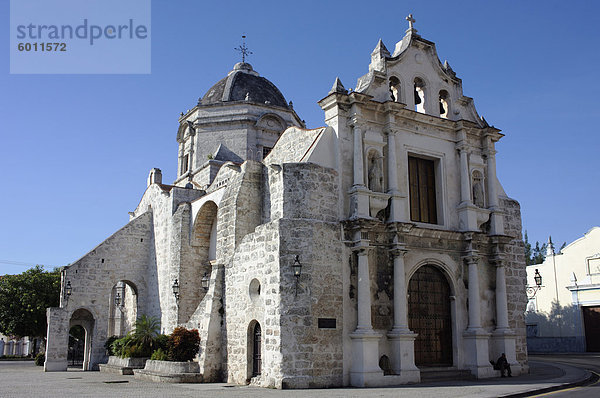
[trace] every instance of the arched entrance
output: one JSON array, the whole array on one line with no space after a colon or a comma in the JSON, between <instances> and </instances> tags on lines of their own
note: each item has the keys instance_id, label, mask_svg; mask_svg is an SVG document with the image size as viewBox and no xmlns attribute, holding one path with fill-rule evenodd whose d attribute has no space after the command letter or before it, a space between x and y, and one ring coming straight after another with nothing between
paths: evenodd
<instances>
[{"instance_id":1,"label":"arched entrance","mask_svg":"<svg viewBox=\"0 0 600 398\"><path fill-rule=\"evenodd\" d=\"M82 370L91 370L90 366L91 352L91 346L95 322L93 315L87 309L79 308L72 315L69 324L69 331L76 329L75 326L80 326L85 331L83 346L83 358L81 366Z\"/></svg>"},{"instance_id":2,"label":"arched entrance","mask_svg":"<svg viewBox=\"0 0 600 398\"><path fill-rule=\"evenodd\" d=\"M67 359L67 367L82 368L84 360L85 342L85 330L81 325L76 325L71 327L69 331L69 341Z\"/></svg>"},{"instance_id":3,"label":"arched entrance","mask_svg":"<svg viewBox=\"0 0 600 398\"><path fill-rule=\"evenodd\" d=\"M248 328L248 348L247 352L248 358L248 379L261 375L262 365L262 332L260 324L256 321L252 321Z\"/></svg>"},{"instance_id":4,"label":"arched entrance","mask_svg":"<svg viewBox=\"0 0 600 398\"><path fill-rule=\"evenodd\" d=\"M451 290L445 275L436 267L431 265L426 265L419 268L410 280L408 290L408 312L409 328L418 335L414 343L415 357L415 365L420 366L452 366L452 332L450 300Z\"/></svg>"}]
</instances>

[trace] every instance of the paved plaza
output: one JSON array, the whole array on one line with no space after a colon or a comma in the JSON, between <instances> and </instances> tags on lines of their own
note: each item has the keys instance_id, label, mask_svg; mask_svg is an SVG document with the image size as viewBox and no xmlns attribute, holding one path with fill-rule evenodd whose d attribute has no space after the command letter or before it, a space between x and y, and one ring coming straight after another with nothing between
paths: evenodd
<instances>
[{"instance_id":1,"label":"paved plaza","mask_svg":"<svg viewBox=\"0 0 600 398\"><path fill-rule=\"evenodd\" d=\"M70 370L66 372L43 372L42 367L35 366L32 361L0 361L0 397L112 397L116 398L141 397L145 398L160 397L334 397L491 397L511 396L582 381L590 376L589 372L566 365L531 361L531 371L529 375L511 378L497 378L481 380L430 383L389 388L350 388L295 390L277 390L246 386L234 386L223 383L197 384L163 384L136 380L133 376L124 376L95 372L84 372L77 370Z\"/></svg>"}]
</instances>

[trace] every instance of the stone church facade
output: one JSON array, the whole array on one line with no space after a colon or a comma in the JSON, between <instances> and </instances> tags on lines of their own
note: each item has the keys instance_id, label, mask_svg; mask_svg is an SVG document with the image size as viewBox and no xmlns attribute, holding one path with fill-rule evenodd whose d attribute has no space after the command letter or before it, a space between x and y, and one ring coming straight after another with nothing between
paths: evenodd
<instances>
[{"instance_id":1,"label":"stone church facade","mask_svg":"<svg viewBox=\"0 0 600 398\"><path fill-rule=\"evenodd\" d=\"M442 368L467 371L480 378L497 375L488 362L505 352L515 374L528 371L525 336L526 279L519 204L507 196L496 177L495 144L503 135L478 115L472 99L462 94L462 82L448 64L439 61L434 44L418 35L409 18L410 26L391 54L380 40L372 54L368 73L358 79L356 89L347 91L338 78L327 96L319 101L327 126L308 130L278 89L246 63L240 63L201 98L196 106L178 119L178 177L172 185L163 184L160 169L151 169L145 194L126 225L73 264L63 269L61 307L48 309L46 372L67 369L68 328L80 324L86 331L84 369L95 369L107 359L103 344L109 336L126 334L139 314L159 317L164 334L181 325L200 330L201 348L197 359L205 380L283 388L338 386L379 386L419 382L424 372Z\"/></svg>"}]
</instances>

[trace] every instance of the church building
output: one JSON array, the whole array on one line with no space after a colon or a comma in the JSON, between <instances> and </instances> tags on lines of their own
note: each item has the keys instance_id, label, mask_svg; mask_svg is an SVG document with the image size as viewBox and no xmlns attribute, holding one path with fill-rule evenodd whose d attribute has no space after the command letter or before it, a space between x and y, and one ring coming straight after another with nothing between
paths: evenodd
<instances>
[{"instance_id":1,"label":"church building","mask_svg":"<svg viewBox=\"0 0 600 398\"><path fill-rule=\"evenodd\" d=\"M282 388L396 385L434 379L446 370L480 378L500 376L488 362L505 353L515 375L528 371L525 334L526 276L519 204L505 193L496 176L496 143L504 136L476 112L473 99L463 95L462 82L447 62L440 62L434 43L419 36L410 15L408 29L391 53L380 39L372 53L368 71L350 91L337 78L328 94L318 102L324 113L325 126L309 130L277 87L245 62L237 63L225 77L214 84L190 111L181 115L177 132L178 175L172 185L163 183L160 169L150 170L146 190L126 225L62 271L62 294L59 308L49 308L45 371L66 371L69 328L80 324L86 333L83 368L91 371L107 361L104 344L110 335L124 335L142 314L159 317L163 334L179 326L199 329L202 344L197 358L204 380Z\"/></svg>"}]
</instances>

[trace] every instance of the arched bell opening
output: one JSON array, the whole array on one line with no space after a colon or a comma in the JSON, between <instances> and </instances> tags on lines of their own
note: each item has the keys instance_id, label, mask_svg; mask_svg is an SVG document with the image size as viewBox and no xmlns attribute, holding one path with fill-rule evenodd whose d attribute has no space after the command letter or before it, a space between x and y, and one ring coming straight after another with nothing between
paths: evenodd
<instances>
[{"instance_id":1,"label":"arched bell opening","mask_svg":"<svg viewBox=\"0 0 600 398\"><path fill-rule=\"evenodd\" d=\"M446 119L449 117L450 105L449 93L445 90L440 90L438 99L439 105L439 116L442 118Z\"/></svg>"},{"instance_id":2,"label":"arched bell opening","mask_svg":"<svg viewBox=\"0 0 600 398\"><path fill-rule=\"evenodd\" d=\"M400 81L397 77L393 76L389 78L389 85L390 97L393 102L402 102L401 96L401 85Z\"/></svg>"},{"instance_id":3,"label":"arched bell opening","mask_svg":"<svg viewBox=\"0 0 600 398\"><path fill-rule=\"evenodd\" d=\"M414 79L414 110L420 113L426 113L425 106L426 95L425 88L425 83L422 79L418 77Z\"/></svg>"}]
</instances>

